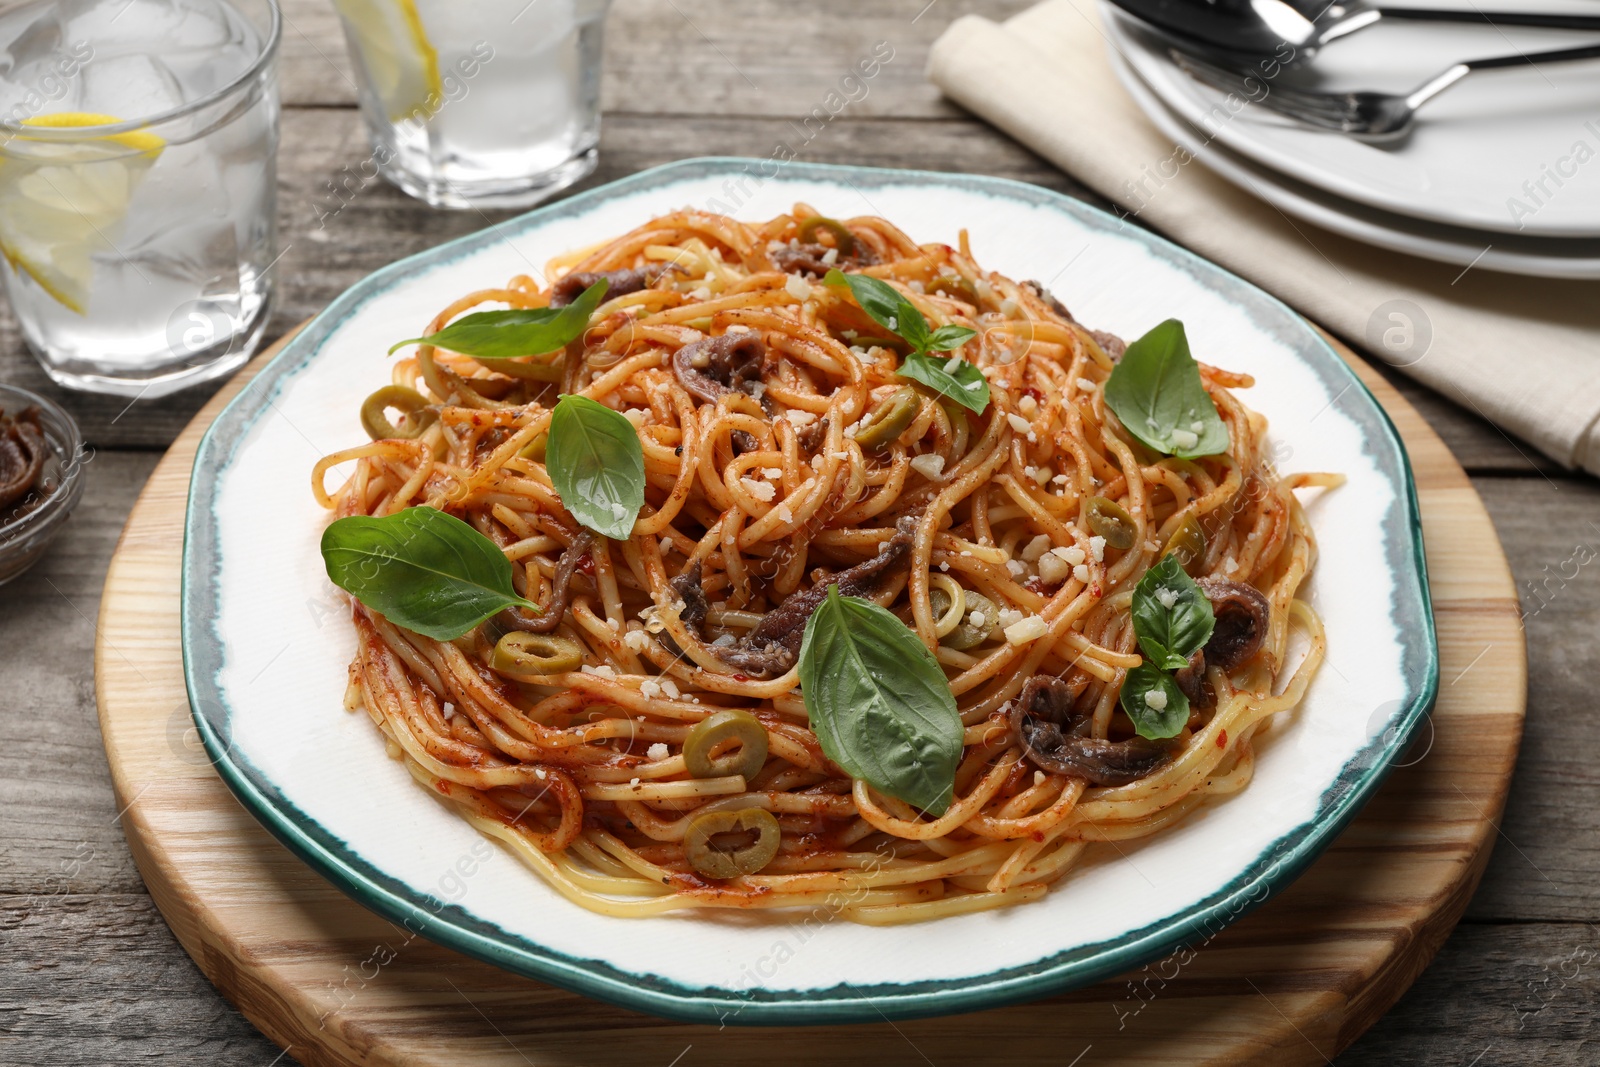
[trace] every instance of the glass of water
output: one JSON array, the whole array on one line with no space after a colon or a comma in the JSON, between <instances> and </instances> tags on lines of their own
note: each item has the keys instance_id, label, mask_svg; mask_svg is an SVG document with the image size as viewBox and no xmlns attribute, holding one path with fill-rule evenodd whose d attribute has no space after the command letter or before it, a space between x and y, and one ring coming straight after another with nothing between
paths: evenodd
<instances>
[{"instance_id":1,"label":"glass of water","mask_svg":"<svg viewBox=\"0 0 1600 1067\"><path fill-rule=\"evenodd\" d=\"M595 167L600 126L599 93L603 24L610 0L334 0L360 80L360 105L373 142L371 165L399 188L435 207L519 207L533 204L588 175Z\"/></svg>"},{"instance_id":2,"label":"glass of water","mask_svg":"<svg viewBox=\"0 0 1600 1067\"><path fill-rule=\"evenodd\" d=\"M0 11L0 246L6 290L27 343L53 380L70 387L137 397L156 397L227 373L249 358L267 320L275 258L275 162L279 106L273 61L281 32L276 0L33 0Z\"/></svg>"}]
</instances>

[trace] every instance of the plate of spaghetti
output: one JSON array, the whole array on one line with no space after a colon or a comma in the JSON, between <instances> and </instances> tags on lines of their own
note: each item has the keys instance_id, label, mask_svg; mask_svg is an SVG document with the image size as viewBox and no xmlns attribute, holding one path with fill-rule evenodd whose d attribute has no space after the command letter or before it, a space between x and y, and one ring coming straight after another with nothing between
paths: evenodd
<instances>
[{"instance_id":1,"label":"plate of spaghetti","mask_svg":"<svg viewBox=\"0 0 1600 1067\"><path fill-rule=\"evenodd\" d=\"M745 160L694 160L639 174L396 264L357 284L298 334L225 410L202 441L190 495L183 594L186 674L199 731L223 779L265 826L348 894L413 931L513 970L651 1013L721 1023L836 1022L977 1010L1099 980L1213 934L1293 880L1361 806L1432 703L1438 672L1416 505L1403 445L1371 395L1305 321L1262 292L1154 236L1057 194L999 179Z\"/></svg>"}]
</instances>

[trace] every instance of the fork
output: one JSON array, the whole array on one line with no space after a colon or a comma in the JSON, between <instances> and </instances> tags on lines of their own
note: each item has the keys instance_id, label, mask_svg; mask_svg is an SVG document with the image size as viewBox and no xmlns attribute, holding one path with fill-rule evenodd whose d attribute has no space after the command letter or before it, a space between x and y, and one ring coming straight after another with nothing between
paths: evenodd
<instances>
[{"instance_id":1,"label":"fork","mask_svg":"<svg viewBox=\"0 0 1600 1067\"><path fill-rule=\"evenodd\" d=\"M1534 53L1459 61L1405 95L1368 91L1319 92L1282 86L1266 86L1265 80L1253 72L1226 68L1173 48L1169 53L1178 66L1198 81L1286 115L1308 125L1333 130L1364 140L1379 142L1400 139L1411 130L1418 109L1475 71L1600 58L1600 44ZM1265 85L1266 94L1258 96Z\"/></svg>"}]
</instances>

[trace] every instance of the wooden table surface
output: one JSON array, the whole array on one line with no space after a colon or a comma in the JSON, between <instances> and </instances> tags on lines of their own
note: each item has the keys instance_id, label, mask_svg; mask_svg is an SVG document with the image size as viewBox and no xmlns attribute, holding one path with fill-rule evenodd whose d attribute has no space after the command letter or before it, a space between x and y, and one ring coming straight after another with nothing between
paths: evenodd
<instances>
[{"instance_id":1,"label":"wooden table surface","mask_svg":"<svg viewBox=\"0 0 1600 1067\"><path fill-rule=\"evenodd\" d=\"M55 396L77 415L94 450L85 497L63 536L33 572L0 589L0 1065L169 1063L269 1067L281 1054L215 992L175 941L149 899L123 840L96 721L92 669L96 614L105 570L128 511L158 458L211 390L133 404L53 389L25 350L8 310L0 320L0 379ZM1400 1064L1481 1067L1502 1064L1591 1065L1600 1057L1600 725L1595 688L1600 672L1600 484L1568 473L1479 419L1396 375L1393 380L1455 451L1494 518L1522 594L1528 637L1530 696L1522 753L1496 852L1461 925L1406 998L1337 1061L1339 1067ZM868 90L805 145L801 159L994 174L1101 201L1027 150L944 101L922 75L928 47L945 25L968 10L1002 18L1026 3L949 0L700 0L618 0L608 21L600 168L580 189L679 158L710 154L769 155L777 142L796 142L795 127L879 41L895 52ZM394 259L501 220L506 213L432 211L378 180L362 186L357 166L368 153L342 39L328 0L284 0L278 292L267 341L321 308L346 287ZM902 1063L929 1062L908 1044ZM662 1049L661 1067L680 1051Z\"/></svg>"}]
</instances>

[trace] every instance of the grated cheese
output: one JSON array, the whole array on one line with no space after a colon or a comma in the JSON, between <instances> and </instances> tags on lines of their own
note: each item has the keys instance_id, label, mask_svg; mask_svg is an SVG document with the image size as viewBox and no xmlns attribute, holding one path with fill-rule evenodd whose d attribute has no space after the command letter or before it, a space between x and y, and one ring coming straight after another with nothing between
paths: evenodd
<instances>
[{"instance_id":1,"label":"grated cheese","mask_svg":"<svg viewBox=\"0 0 1600 1067\"><path fill-rule=\"evenodd\" d=\"M1006 627L1004 631L1007 642L1014 646L1021 645L1045 636L1048 632L1048 626L1042 617L1034 615L1025 618L1018 622Z\"/></svg>"},{"instance_id":2,"label":"grated cheese","mask_svg":"<svg viewBox=\"0 0 1600 1067\"><path fill-rule=\"evenodd\" d=\"M1071 572L1071 566L1052 552L1042 555L1038 562L1038 569L1041 580L1048 584L1058 584L1066 580Z\"/></svg>"},{"instance_id":3,"label":"grated cheese","mask_svg":"<svg viewBox=\"0 0 1600 1067\"><path fill-rule=\"evenodd\" d=\"M770 502L775 498L776 490L774 486L767 482L742 476L740 483L753 497L763 502Z\"/></svg>"},{"instance_id":4,"label":"grated cheese","mask_svg":"<svg viewBox=\"0 0 1600 1067\"><path fill-rule=\"evenodd\" d=\"M1035 562L1052 547L1050 536L1041 534L1034 537L1022 550L1020 554L1026 562Z\"/></svg>"},{"instance_id":5,"label":"grated cheese","mask_svg":"<svg viewBox=\"0 0 1600 1067\"><path fill-rule=\"evenodd\" d=\"M1086 553L1082 548L1075 546L1069 546L1052 548L1051 552L1069 564L1075 565L1083 563L1086 558Z\"/></svg>"}]
</instances>

